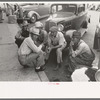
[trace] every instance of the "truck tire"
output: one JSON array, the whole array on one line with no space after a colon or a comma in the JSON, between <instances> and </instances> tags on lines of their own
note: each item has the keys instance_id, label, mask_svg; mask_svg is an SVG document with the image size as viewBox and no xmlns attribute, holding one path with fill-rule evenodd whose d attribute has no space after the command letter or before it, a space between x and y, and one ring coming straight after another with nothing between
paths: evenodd
<instances>
[{"instance_id":1,"label":"truck tire","mask_svg":"<svg viewBox=\"0 0 100 100\"><path fill-rule=\"evenodd\" d=\"M37 15L35 14L33 14L30 20L32 22L30 23L35 23L37 20Z\"/></svg>"}]
</instances>

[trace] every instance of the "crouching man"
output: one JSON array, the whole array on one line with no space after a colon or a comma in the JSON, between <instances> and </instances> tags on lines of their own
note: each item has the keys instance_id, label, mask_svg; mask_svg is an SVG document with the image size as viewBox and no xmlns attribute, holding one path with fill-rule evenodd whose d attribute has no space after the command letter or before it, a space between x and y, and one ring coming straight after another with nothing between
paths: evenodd
<instances>
[{"instance_id":1,"label":"crouching man","mask_svg":"<svg viewBox=\"0 0 100 100\"><path fill-rule=\"evenodd\" d=\"M49 52L54 49L56 49L57 59L57 65L55 69L53 70L57 70L61 65L62 61L62 50L66 47L67 43L66 42L63 34L61 33L63 32L59 32L57 27L55 26L54 26L50 28L49 38L48 43L49 47L48 50Z\"/></svg>"},{"instance_id":2,"label":"crouching man","mask_svg":"<svg viewBox=\"0 0 100 100\"><path fill-rule=\"evenodd\" d=\"M43 67L45 63L44 60L44 53L41 49L42 47L42 43L39 44L38 42L37 44L37 39L38 41L39 42L38 36L39 38L39 32L36 28L32 27L30 30L30 32L29 37L26 38L21 45L18 51L18 59L21 65L23 65L25 67L30 66L28 67L33 66L35 66L35 70L36 72L44 70Z\"/></svg>"},{"instance_id":3,"label":"crouching man","mask_svg":"<svg viewBox=\"0 0 100 100\"><path fill-rule=\"evenodd\" d=\"M22 29L18 31L18 32L15 37L15 43L17 44L18 48L19 48L22 43L23 42L25 38L29 37L29 33L28 26L29 25L27 21L25 20L23 23Z\"/></svg>"},{"instance_id":4,"label":"crouching man","mask_svg":"<svg viewBox=\"0 0 100 100\"><path fill-rule=\"evenodd\" d=\"M89 67L92 67L92 62L93 62L95 58L95 54L93 52L89 47L81 38L81 33L77 31L74 31L72 36L72 40L70 44L69 51L70 51L69 56L69 62L68 60L69 63L67 67L69 69L70 73L71 74L72 74L74 70L78 68L78 65L85 65Z\"/></svg>"}]
</instances>

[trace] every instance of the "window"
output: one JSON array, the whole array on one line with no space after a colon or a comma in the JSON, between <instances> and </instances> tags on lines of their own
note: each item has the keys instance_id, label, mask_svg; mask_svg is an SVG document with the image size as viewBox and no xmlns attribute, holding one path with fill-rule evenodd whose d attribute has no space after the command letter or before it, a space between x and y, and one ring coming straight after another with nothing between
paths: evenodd
<instances>
[{"instance_id":1,"label":"window","mask_svg":"<svg viewBox=\"0 0 100 100\"><path fill-rule=\"evenodd\" d=\"M62 5L58 5L58 11L61 11L62 9Z\"/></svg>"},{"instance_id":2,"label":"window","mask_svg":"<svg viewBox=\"0 0 100 100\"><path fill-rule=\"evenodd\" d=\"M56 11L56 6L53 6L52 9L52 13L55 13Z\"/></svg>"},{"instance_id":3,"label":"window","mask_svg":"<svg viewBox=\"0 0 100 100\"><path fill-rule=\"evenodd\" d=\"M85 5L83 4L84 5L80 5L78 9L78 13L80 13L84 11L85 9Z\"/></svg>"}]
</instances>

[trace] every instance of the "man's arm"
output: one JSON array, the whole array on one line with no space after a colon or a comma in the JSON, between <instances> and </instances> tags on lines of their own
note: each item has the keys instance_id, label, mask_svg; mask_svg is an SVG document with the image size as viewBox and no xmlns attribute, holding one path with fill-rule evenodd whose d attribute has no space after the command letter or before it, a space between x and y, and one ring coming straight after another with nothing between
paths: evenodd
<instances>
[{"instance_id":1,"label":"man's arm","mask_svg":"<svg viewBox=\"0 0 100 100\"><path fill-rule=\"evenodd\" d=\"M26 40L27 44L29 47L30 49L31 47L32 51L37 53L43 50L41 50L43 44L42 44L38 47L36 46L34 42L31 38L27 38Z\"/></svg>"},{"instance_id":2,"label":"man's arm","mask_svg":"<svg viewBox=\"0 0 100 100\"><path fill-rule=\"evenodd\" d=\"M15 39L19 39L24 40L26 38L21 35L22 32L23 31L19 30L15 37Z\"/></svg>"},{"instance_id":3,"label":"man's arm","mask_svg":"<svg viewBox=\"0 0 100 100\"><path fill-rule=\"evenodd\" d=\"M84 49L84 45L82 44L78 47L79 48L74 51L72 51L72 56L75 57L79 55L82 51Z\"/></svg>"}]
</instances>

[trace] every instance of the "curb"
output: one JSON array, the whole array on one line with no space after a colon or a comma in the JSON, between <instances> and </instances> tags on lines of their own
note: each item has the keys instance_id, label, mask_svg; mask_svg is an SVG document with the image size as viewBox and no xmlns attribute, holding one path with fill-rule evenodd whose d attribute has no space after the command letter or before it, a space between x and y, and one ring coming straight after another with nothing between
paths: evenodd
<instances>
[{"instance_id":1,"label":"curb","mask_svg":"<svg viewBox=\"0 0 100 100\"><path fill-rule=\"evenodd\" d=\"M49 80L47 76L44 71L39 72L37 73L42 83L43 82L49 82Z\"/></svg>"}]
</instances>

